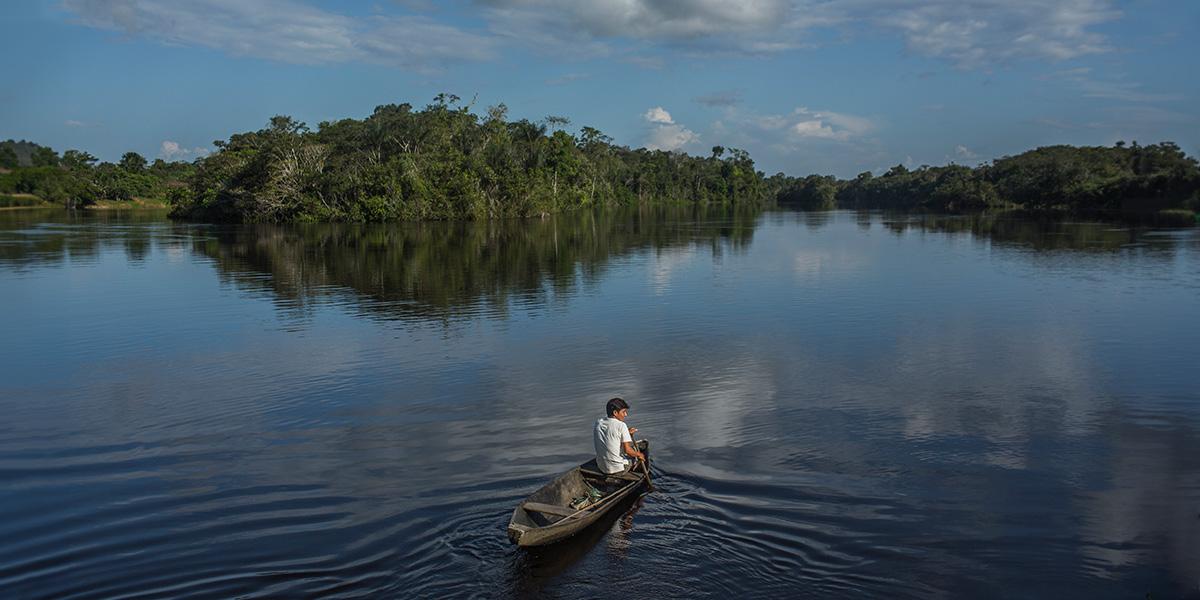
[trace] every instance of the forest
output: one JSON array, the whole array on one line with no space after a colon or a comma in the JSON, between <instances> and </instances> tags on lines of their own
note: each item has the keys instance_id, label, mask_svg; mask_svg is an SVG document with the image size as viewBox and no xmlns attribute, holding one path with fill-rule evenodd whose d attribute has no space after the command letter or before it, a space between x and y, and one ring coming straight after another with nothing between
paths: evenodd
<instances>
[{"instance_id":1,"label":"forest","mask_svg":"<svg viewBox=\"0 0 1200 600\"><path fill-rule=\"evenodd\" d=\"M814 210L851 209L874 209L955 213L1004 210L1098 216L1143 215L1166 213L1188 220L1200 209L1200 169L1195 159L1186 155L1175 143L1167 142L1143 146L1118 142L1112 147L1047 146L997 160L973 168L961 165L925 166L911 170L899 164L878 177L867 171L848 181L829 176L790 177L780 173L767 180L779 204Z\"/></svg>"},{"instance_id":2,"label":"forest","mask_svg":"<svg viewBox=\"0 0 1200 600\"><path fill-rule=\"evenodd\" d=\"M194 172L194 165L180 161L169 162L160 159L150 162L137 152L126 152L117 163L101 162L87 151L67 150L61 155L51 148L23 140L0 141L0 207L39 206L50 203L72 208L80 208L103 202L131 202L136 199L164 202L170 197L172 189L181 189Z\"/></svg>"},{"instance_id":3,"label":"forest","mask_svg":"<svg viewBox=\"0 0 1200 600\"><path fill-rule=\"evenodd\" d=\"M745 151L720 149L707 158L618 146L596 128L583 127L577 136L566 131L569 119L552 115L539 122L508 119L505 105L491 106L481 118L456 96L443 94L420 111L407 104L379 106L369 117L320 123L315 131L287 116L277 116L262 130L237 134L216 143L217 151L199 162L186 192L176 196L175 215L191 219L264 222L309 221L376 221L430 219L475 219L535 216L593 206L644 204L765 204L769 199L763 177Z\"/></svg>"},{"instance_id":4,"label":"forest","mask_svg":"<svg viewBox=\"0 0 1200 600\"><path fill-rule=\"evenodd\" d=\"M949 213L1011 211L1098 216L1167 215L1179 222L1193 222L1200 211L1200 165L1173 142L1144 145L1120 142L1110 147L1047 146L975 166L895 166L879 176L867 171L848 181L827 175L765 177L746 151L714 146L708 157L622 146L595 128L584 126L573 134L567 117L549 116L539 121L509 120L505 104L489 107L481 115L453 94L440 94L421 110L409 104L382 105L366 118L322 122L314 130L289 116L273 116L262 130L239 133L214 143L215 152L191 162L148 161L136 152L126 152L117 163L102 162L83 150L56 151L27 141L0 141L0 207L53 202L71 208L141 199L169 205L175 218L202 221L257 222L367 222L433 219L478 219L537 216L589 207L669 205L789 206L807 210L874 209Z\"/></svg>"}]
</instances>

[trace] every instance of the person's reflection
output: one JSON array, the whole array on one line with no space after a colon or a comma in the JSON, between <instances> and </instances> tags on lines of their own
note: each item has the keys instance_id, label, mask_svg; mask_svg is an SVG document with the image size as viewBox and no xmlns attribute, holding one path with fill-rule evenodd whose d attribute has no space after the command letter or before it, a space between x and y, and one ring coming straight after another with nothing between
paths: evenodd
<instances>
[{"instance_id":1,"label":"person's reflection","mask_svg":"<svg viewBox=\"0 0 1200 600\"><path fill-rule=\"evenodd\" d=\"M639 496L633 503L629 510L622 515L613 526L608 528L611 533L606 544L610 553L614 558L623 559L627 558L632 542L629 532L633 529L633 518L643 505L643 499Z\"/></svg>"}]
</instances>

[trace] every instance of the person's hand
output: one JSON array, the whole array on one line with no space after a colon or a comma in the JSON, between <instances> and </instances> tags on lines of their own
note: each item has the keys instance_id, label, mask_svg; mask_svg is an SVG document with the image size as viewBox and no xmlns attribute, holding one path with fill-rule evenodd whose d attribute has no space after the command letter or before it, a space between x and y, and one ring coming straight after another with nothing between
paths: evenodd
<instances>
[{"instance_id":1,"label":"person's hand","mask_svg":"<svg viewBox=\"0 0 1200 600\"><path fill-rule=\"evenodd\" d=\"M631 435L637 432L639 430L636 428L630 428L629 432L630 432Z\"/></svg>"}]
</instances>

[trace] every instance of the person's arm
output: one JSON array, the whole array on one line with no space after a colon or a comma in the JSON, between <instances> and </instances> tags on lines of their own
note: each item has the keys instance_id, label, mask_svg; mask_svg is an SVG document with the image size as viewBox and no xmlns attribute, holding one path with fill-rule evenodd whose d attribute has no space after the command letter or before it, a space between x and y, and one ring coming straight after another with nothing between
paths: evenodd
<instances>
[{"instance_id":1,"label":"person's arm","mask_svg":"<svg viewBox=\"0 0 1200 600\"><path fill-rule=\"evenodd\" d=\"M637 448L633 441L630 428L625 423L621 422L620 425L621 429L622 447L624 453L628 456L640 459L644 458L642 454Z\"/></svg>"},{"instance_id":2,"label":"person's arm","mask_svg":"<svg viewBox=\"0 0 1200 600\"><path fill-rule=\"evenodd\" d=\"M623 449L626 455L636 458L644 460L644 455L637 449L633 443L629 442L623 442Z\"/></svg>"}]
</instances>

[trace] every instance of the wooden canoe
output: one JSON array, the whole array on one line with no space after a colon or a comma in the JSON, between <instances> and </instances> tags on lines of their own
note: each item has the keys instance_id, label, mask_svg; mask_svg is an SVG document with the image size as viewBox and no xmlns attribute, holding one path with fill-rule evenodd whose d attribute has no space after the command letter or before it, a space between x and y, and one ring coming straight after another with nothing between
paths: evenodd
<instances>
[{"instance_id":1,"label":"wooden canoe","mask_svg":"<svg viewBox=\"0 0 1200 600\"><path fill-rule=\"evenodd\" d=\"M648 483L648 477L637 464L632 471L609 475L602 474L593 459L568 471L530 495L514 509L507 531L510 540L522 547L546 545L565 539L586 528L615 506L639 491ZM604 495L593 504L577 510L569 506L571 501L586 494L588 483ZM648 457L648 440L637 441L639 449Z\"/></svg>"}]
</instances>

